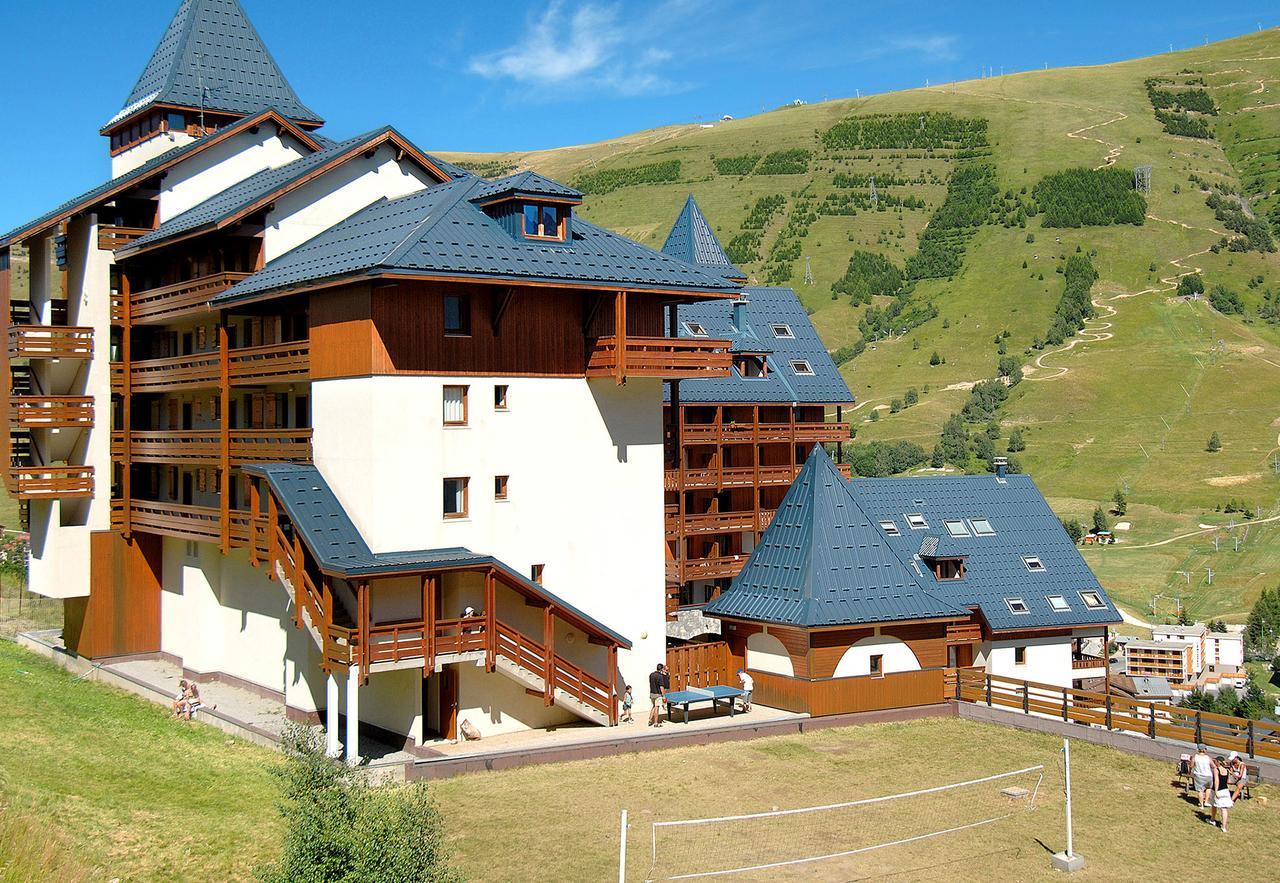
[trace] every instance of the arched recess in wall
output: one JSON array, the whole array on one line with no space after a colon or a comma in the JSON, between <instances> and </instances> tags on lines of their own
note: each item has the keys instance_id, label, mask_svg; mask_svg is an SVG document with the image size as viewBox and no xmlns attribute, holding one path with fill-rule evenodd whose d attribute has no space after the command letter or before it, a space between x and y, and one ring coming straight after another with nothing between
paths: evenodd
<instances>
[{"instance_id":1,"label":"arched recess in wall","mask_svg":"<svg viewBox=\"0 0 1280 883\"><path fill-rule=\"evenodd\" d=\"M785 647L778 638L763 631L749 636L747 643L746 660L746 668L788 676L794 676L791 658Z\"/></svg>"},{"instance_id":2,"label":"arched recess in wall","mask_svg":"<svg viewBox=\"0 0 1280 883\"><path fill-rule=\"evenodd\" d=\"M879 654L882 658L881 673L888 673L920 670L919 661L910 647L898 638L883 635L863 638L848 648L837 665L834 673L834 677L851 677L871 674L871 657Z\"/></svg>"}]
</instances>

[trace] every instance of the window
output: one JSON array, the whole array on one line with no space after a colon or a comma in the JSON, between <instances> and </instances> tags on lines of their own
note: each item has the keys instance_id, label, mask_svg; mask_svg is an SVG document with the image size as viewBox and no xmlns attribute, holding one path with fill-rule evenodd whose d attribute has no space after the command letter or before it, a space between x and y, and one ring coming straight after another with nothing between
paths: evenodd
<instances>
[{"instance_id":1,"label":"window","mask_svg":"<svg viewBox=\"0 0 1280 883\"><path fill-rule=\"evenodd\" d=\"M189 540L185 542L185 556L188 561L199 561L199 545L197 541Z\"/></svg>"},{"instance_id":2,"label":"window","mask_svg":"<svg viewBox=\"0 0 1280 883\"><path fill-rule=\"evenodd\" d=\"M524 235L529 238L535 238L561 240L565 238L564 214L561 208L553 205L533 203L526 203L523 208L522 226Z\"/></svg>"},{"instance_id":3,"label":"window","mask_svg":"<svg viewBox=\"0 0 1280 883\"><path fill-rule=\"evenodd\" d=\"M705 329L700 323L692 321L687 321L683 323L686 331L689 335L699 337L707 337L707 332Z\"/></svg>"},{"instance_id":4,"label":"window","mask_svg":"<svg viewBox=\"0 0 1280 883\"><path fill-rule=\"evenodd\" d=\"M1006 603L1011 612L1015 614L1026 614L1030 612L1028 606L1022 598L1006 598Z\"/></svg>"},{"instance_id":5,"label":"window","mask_svg":"<svg viewBox=\"0 0 1280 883\"><path fill-rule=\"evenodd\" d=\"M1086 607L1090 609L1103 609L1106 605L1097 591L1082 591L1079 594Z\"/></svg>"},{"instance_id":6,"label":"window","mask_svg":"<svg viewBox=\"0 0 1280 883\"><path fill-rule=\"evenodd\" d=\"M1026 665L1026 653L1027 649L1026 646L1016 646L1014 649L1014 657L1015 665Z\"/></svg>"},{"instance_id":7,"label":"window","mask_svg":"<svg viewBox=\"0 0 1280 883\"><path fill-rule=\"evenodd\" d=\"M538 583L542 582L545 564L535 564L531 566L531 581Z\"/></svg>"},{"instance_id":8,"label":"window","mask_svg":"<svg viewBox=\"0 0 1280 883\"><path fill-rule=\"evenodd\" d=\"M494 387L494 409L498 411L505 411L509 409L508 402L508 385L501 384Z\"/></svg>"},{"instance_id":9,"label":"window","mask_svg":"<svg viewBox=\"0 0 1280 883\"><path fill-rule=\"evenodd\" d=\"M1044 564L1038 556L1024 556L1022 559L1028 571L1033 572L1044 572L1046 569Z\"/></svg>"},{"instance_id":10,"label":"window","mask_svg":"<svg viewBox=\"0 0 1280 883\"><path fill-rule=\"evenodd\" d=\"M443 513L445 518L452 519L458 519L468 517L468 487L469 479L465 477L454 477L443 479Z\"/></svg>"},{"instance_id":11,"label":"window","mask_svg":"<svg viewBox=\"0 0 1280 883\"><path fill-rule=\"evenodd\" d=\"M444 330L447 335L467 336L471 335L471 304L469 295L448 295L443 298L444 318Z\"/></svg>"},{"instance_id":12,"label":"window","mask_svg":"<svg viewBox=\"0 0 1280 883\"><path fill-rule=\"evenodd\" d=\"M883 654L874 654L870 656L870 673L873 675L879 675L883 674Z\"/></svg>"},{"instance_id":13,"label":"window","mask_svg":"<svg viewBox=\"0 0 1280 883\"><path fill-rule=\"evenodd\" d=\"M1070 611L1070 607L1064 596L1059 595L1054 595L1047 598L1049 605L1054 611L1061 612Z\"/></svg>"},{"instance_id":14,"label":"window","mask_svg":"<svg viewBox=\"0 0 1280 883\"><path fill-rule=\"evenodd\" d=\"M468 421L468 386L446 385L443 388L443 421L446 426L466 426Z\"/></svg>"},{"instance_id":15,"label":"window","mask_svg":"<svg viewBox=\"0 0 1280 883\"><path fill-rule=\"evenodd\" d=\"M950 536L957 538L970 536L963 520L952 519L950 520L944 520L944 524Z\"/></svg>"},{"instance_id":16,"label":"window","mask_svg":"<svg viewBox=\"0 0 1280 883\"><path fill-rule=\"evenodd\" d=\"M185 131L186 127L185 115L180 112L171 112L167 113L167 129L172 132L177 131Z\"/></svg>"},{"instance_id":17,"label":"window","mask_svg":"<svg viewBox=\"0 0 1280 883\"><path fill-rule=\"evenodd\" d=\"M963 560L958 558L943 558L937 560L935 564L935 572L937 580L962 580L964 577L964 567Z\"/></svg>"},{"instance_id":18,"label":"window","mask_svg":"<svg viewBox=\"0 0 1280 883\"><path fill-rule=\"evenodd\" d=\"M924 529L928 528L928 523L922 514L915 513L905 515L908 526L913 529Z\"/></svg>"},{"instance_id":19,"label":"window","mask_svg":"<svg viewBox=\"0 0 1280 883\"><path fill-rule=\"evenodd\" d=\"M737 356L734 361L734 365L741 377L746 378L759 378L767 376L767 363L763 357L751 355Z\"/></svg>"},{"instance_id":20,"label":"window","mask_svg":"<svg viewBox=\"0 0 1280 883\"><path fill-rule=\"evenodd\" d=\"M792 370L796 375L813 375L814 372L809 362L805 360L792 360L790 363Z\"/></svg>"},{"instance_id":21,"label":"window","mask_svg":"<svg viewBox=\"0 0 1280 883\"><path fill-rule=\"evenodd\" d=\"M498 501L503 501L508 500L508 490L509 476L503 475L497 475L494 480L494 499Z\"/></svg>"},{"instance_id":22,"label":"window","mask_svg":"<svg viewBox=\"0 0 1280 883\"><path fill-rule=\"evenodd\" d=\"M899 536L900 532L895 522L891 520L879 521L880 528L889 536Z\"/></svg>"},{"instance_id":23,"label":"window","mask_svg":"<svg viewBox=\"0 0 1280 883\"><path fill-rule=\"evenodd\" d=\"M785 339L794 339L794 334L790 326L786 324L779 323L770 326L775 337Z\"/></svg>"},{"instance_id":24,"label":"window","mask_svg":"<svg viewBox=\"0 0 1280 883\"><path fill-rule=\"evenodd\" d=\"M985 518L975 518L970 520L970 524L976 536L990 536L995 535L995 531L989 520Z\"/></svg>"}]
</instances>

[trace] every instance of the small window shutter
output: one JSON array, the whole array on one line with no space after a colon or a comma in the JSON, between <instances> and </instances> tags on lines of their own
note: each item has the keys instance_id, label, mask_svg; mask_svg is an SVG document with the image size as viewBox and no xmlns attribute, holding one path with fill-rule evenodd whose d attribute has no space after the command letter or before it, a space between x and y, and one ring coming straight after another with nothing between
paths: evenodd
<instances>
[{"instance_id":1,"label":"small window shutter","mask_svg":"<svg viewBox=\"0 0 1280 883\"><path fill-rule=\"evenodd\" d=\"M445 423L460 423L465 420L464 397L464 388L456 386L445 386L443 392L444 418Z\"/></svg>"}]
</instances>

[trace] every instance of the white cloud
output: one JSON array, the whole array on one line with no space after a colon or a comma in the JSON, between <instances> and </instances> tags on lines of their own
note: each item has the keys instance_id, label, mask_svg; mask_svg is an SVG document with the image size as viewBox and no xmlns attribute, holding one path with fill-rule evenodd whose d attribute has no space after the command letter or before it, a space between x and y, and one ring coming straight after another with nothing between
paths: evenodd
<instances>
[{"instance_id":1,"label":"white cloud","mask_svg":"<svg viewBox=\"0 0 1280 883\"><path fill-rule=\"evenodd\" d=\"M955 49L957 38L953 35L935 34L919 36L904 36L892 38L886 41L887 49L891 52L902 53L915 53L929 56L941 60L954 60L957 56Z\"/></svg>"}]
</instances>

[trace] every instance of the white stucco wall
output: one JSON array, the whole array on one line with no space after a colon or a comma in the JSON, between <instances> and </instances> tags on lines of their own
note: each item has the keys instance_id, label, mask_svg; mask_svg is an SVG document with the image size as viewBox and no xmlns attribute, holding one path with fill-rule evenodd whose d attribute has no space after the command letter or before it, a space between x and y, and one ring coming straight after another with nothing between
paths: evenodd
<instances>
[{"instance_id":1,"label":"white stucco wall","mask_svg":"<svg viewBox=\"0 0 1280 883\"><path fill-rule=\"evenodd\" d=\"M1205 663L1223 666L1243 666L1243 634L1217 633L1211 633L1205 635Z\"/></svg>"},{"instance_id":2,"label":"white stucco wall","mask_svg":"<svg viewBox=\"0 0 1280 883\"><path fill-rule=\"evenodd\" d=\"M988 672L998 676L1020 679L1059 686L1070 687L1075 676L1072 667L1072 636L1054 636L1013 640L996 640L981 645L980 657ZM1026 661L1021 666L1015 663L1016 647L1026 647Z\"/></svg>"},{"instance_id":3,"label":"white stucco wall","mask_svg":"<svg viewBox=\"0 0 1280 883\"><path fill-rule=\"evenodd\" d=\"M317 381L312 384L314 460L375 552L460 546L496 557L526 576L533 564L545 564L544 584L553 593L627 636L635 647L618 655L622 679L643 691L648 672L665 658L661 393L659 381L634 380L619 388L612 382L565 378L399 376ZM448 521L442 514L443 477L469 476L469 518ZM469 426L457 428L443 426L442 385L469 385ZM509 386L509 411L494 411L493 385ZM494 500L494 475L510 475L508 501ZM446 614L456 615L459 601L445 595ZM481 672L489 681L507 680Z\"/></svg>"},{"instance_id":4,"label":"white stucco wall","mask_svg":"<svg viewBox=\"0 0 1280 883\"><path fill-rule=\"evenodd\" d=\"M765 632L759 632L748 636L746 652L746 668L788 676L794 676L794 670L791 658L785 647L778 638Z\"/></svg>"},{"instance_id":5,"label":"white stucco wall","mask_svg":"<svg viewBox=\"0 0 1280 883\"><path fill-rule=\"evenodd\" d=\"M155 157L176 147L191 142L194 138L184 132L175 131L162 134L142 142L136 146L111 157L111 177L117 177L142 165Z\"/></svg>"},{"instance_id":6,"label":"white stucco wall","mask_svg":"<svg viewBox=\"0 0 1280 883\"><path fill-rule=\"evenodd\" d=\"M459 705L458 718L459 728L463 720L469 720L484 737L527 729L559 725L578 720L575 715L556 706L546 707L543 698L529 695L520 683L502 674L486 672L482 665L457 664Z\"/></svg>"},{"instance_id":7,"label":"white stucco wall","mask_svg":"<svg viewBox=\"0 0 1280 883\"><path fill-rule=\"evenodd\" d=\"M909 646L899 639L889 636L871 636L860 640L848 648L839 661L834 672L833 677L851 677L871 674L870 659L872 655L883 655L882 673L917 671L920 667L918 659Z\"/></svg>"},{"instance_id":8,"label":"white stucco wall","mask_svg":"<svg viewBox=\"0 0 1280 883\"><path fill-rule=\"evenodd\" d=\"M279 167L311 152L289 135L278 135L274 124L259 126L257 132L243 130L185 159L169 170L163 178L159 200L160 222L166 221L263 169Z\"/></svg>"}]
</instances>

